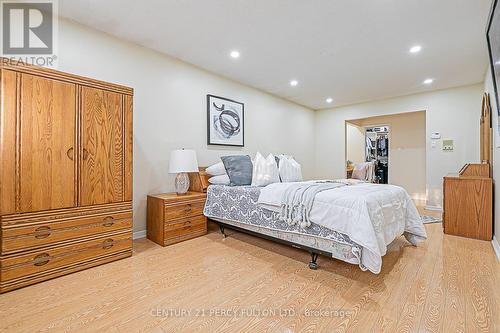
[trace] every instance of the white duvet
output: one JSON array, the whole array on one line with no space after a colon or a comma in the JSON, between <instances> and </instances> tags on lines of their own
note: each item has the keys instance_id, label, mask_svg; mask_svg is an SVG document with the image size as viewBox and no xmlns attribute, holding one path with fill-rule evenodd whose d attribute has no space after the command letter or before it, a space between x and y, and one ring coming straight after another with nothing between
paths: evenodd
<instances>
[{"instance_id":1,"label":"white duvet","mask_svg":"<svg viewBox=\"0 0 500 333\"><path fill-rule=\"evenodd\" d=\"M380 273L382 262L382 258L386 253L388 245L396 238L404 234L408 241L415 245L417 241L426 239L426 232L420 216L413 202L408 194L403 188L392 185L384 185L364 183L354 185L344 186L321 192L316 195L310 212L310 220L314 223L349 236L351 240L363 247L361 259L361 266L376 274ZM279 212L283 201L283 196L287 189L297 183L275 183L267 186L261 190L258 203L264 208Z\"/></svg>"}]
</instances>

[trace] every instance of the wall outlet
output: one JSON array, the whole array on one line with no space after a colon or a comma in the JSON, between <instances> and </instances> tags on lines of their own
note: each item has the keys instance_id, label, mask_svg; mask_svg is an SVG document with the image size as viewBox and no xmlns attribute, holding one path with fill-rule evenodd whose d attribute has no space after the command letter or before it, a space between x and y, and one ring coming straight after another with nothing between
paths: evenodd
<instances>
[{"instance_id":1,"label":"wall outlet","mask_svg":"<svg viewBox=\"0 0 500 333\"><path fill-rule=\"evenodd\" d=\"M454 149L454 141L450 139L444 139L442 142L442 150L445 151L453 151Z\"/></svg>"}]
</instances>

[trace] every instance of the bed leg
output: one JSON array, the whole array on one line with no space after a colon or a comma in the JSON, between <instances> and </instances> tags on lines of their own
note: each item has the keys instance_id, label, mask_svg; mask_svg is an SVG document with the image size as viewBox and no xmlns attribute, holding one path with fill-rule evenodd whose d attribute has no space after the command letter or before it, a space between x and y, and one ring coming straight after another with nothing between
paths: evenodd
<instances>
[{"instance_id":1,"label":"bed leg","mask_svg":"<svg viewBox=\"0 0 500 333\"><path fill-rule=\"evenodd\" d=\"M222 234L225 239L227 236L225 233L225 229L223 225L219 224L219 226L221 233Z\"/></svg>"},{"instance_id":2,"label":"bed leg","mask_svg":"<svg viewBox=\"0 0 500 333\"><path fill-rule=\"evenodd\" d=\"M316 270L318 266L317 264L318 254L313 252L311 254L311 260L309 264L309 268L313 270Z\"/></svg>"}]
</instances>

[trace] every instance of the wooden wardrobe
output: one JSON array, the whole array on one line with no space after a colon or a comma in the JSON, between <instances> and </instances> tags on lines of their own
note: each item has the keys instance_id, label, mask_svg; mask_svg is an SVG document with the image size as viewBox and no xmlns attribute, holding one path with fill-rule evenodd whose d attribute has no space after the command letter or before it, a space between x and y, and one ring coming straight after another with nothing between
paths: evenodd
<instances>
[{"instance_id":1,"label":"wooden wardrobe","mask_svg":"<svg viewBox=\"0 0 500 333\"><path fill-rule=\"evenodd\" d=\"M15 63L2 59L0 70L0 219L1 244L0 265L0 293L55 277L130 256L132 252L132 108L133 89L47 69Z\"/></svg>"}]
</instances>

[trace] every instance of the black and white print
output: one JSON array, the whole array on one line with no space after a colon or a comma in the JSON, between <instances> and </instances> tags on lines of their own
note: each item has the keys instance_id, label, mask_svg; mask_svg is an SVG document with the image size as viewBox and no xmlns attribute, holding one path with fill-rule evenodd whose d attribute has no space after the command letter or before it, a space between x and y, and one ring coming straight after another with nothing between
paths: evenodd
<instances>
[{"instance_id":1,"label":"black and white print","mask_svg":"<svg viewBox=\"0 0 500 333\"><path fill-rule=\"evenodd\" d=\"M236 101L212 95L207 95L207 144L212 145L244 146L244 104Z\"/></svg>"}]
</instances>

